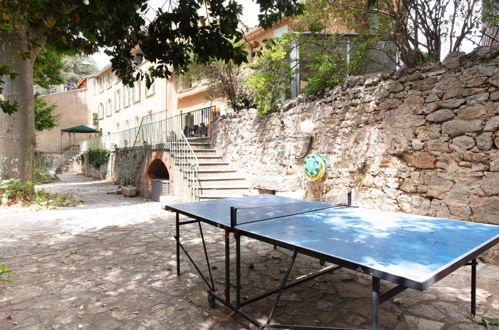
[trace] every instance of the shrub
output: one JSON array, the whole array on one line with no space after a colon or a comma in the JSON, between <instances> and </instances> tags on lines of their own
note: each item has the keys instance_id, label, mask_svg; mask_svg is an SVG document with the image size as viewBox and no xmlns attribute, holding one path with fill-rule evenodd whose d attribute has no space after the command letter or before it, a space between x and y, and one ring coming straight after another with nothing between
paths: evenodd
<instances>
[{"instance_id":1,"label":"shrub","mask_svg":"<svg viewBox=\"0 0 499 330\"><path fill-rule=\"evenodd\" d=\"M291 83L295 69L291 66L289 53L290 54L292 47L292 40L288 37L285 37L266 41L266 47L260 54L256 61L250 66L255 70L248 76L247 83L256 106L259 111L259 115L279 109L286 97L289 96Z\"/></svg>"},{"instance_id":2,"label":"shrub","mask_svg":"<svg viewBox=\"0 0 499 330\"><path fill-rule=\"evenodd\" d=\"M92 149L87 152L87 157L88 163L94 167L95 169L99 169L101 165L106 164L109 159L110 153L108 150L102 149Z\"/></svg>"},{"instance_id":3,"label":"shrub","mask_svg":"<svg viewBox=\"0 0 499 330\"><path fill-rule=\"evenodd\" d=\"M28 200L34 189L34 187L31 181L28 181L24 183L19 179L9 179L3 180L0 184L0 189L2 192L2 203L6 200L14 200L21 201Z\"/></svg>"}]
</instances>

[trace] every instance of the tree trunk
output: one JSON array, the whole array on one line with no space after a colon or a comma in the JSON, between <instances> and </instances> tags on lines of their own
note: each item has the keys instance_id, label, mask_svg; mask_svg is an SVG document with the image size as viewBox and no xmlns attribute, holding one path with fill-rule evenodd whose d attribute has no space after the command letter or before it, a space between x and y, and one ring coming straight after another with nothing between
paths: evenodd
<instances>
[{"instance_id":1,"label":"tree trunk","mask_svg":"<svg viewBox=\"0 0 499 330\"><path fill-rule=\"evenodd\" d=\"M32 180L33 176L33 167L35 140L34 109L33 76L33 65L39 49L32 49L30 58L23 59L21 53L29 51L29 41L25 33L17 31L12 33L0 33L0 65L8 65L13 72L20 74L15 79L11 80L5 77L5 81L3 93L3 98L12 102L17 100L18 106L18 111L11 115L5 114L0 109L0 178L18 178L23 181ZM39 44L46 39L37 40Z\"/></svg>"}]
</instances>

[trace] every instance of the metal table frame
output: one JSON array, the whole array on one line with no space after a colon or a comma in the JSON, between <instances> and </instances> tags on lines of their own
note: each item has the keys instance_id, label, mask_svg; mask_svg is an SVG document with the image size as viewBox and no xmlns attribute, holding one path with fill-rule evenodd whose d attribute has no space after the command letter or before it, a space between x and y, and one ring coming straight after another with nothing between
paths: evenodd
<instances>
[{"instance_id":1,"label":"metal table frame","mask_svg":"<svg viewBox=\"0 0 499 330\"><path fill-rule=\"evenodd\" d=\"M179 211L173 207L166 206L165 209L176 213L176 233L174 237L176 241L176 256L177 276L180 276L180 250L183 251L202 279L208 287L208 302L211 307L215 307L215 301L219 302L260 329L268 328L285 329L341 329L310 326L280 325L271 324L271 322L283 291L297 285L334 271L342 267L358 271L371 276L372 280L372 329L380 329L380 305L394 297L408 288L415 289L421 291L425 290L432 284L464 265L471 265L471 313L474 317L476 310L476 295L477 257L487 249L495 244L495 240L468 255L462 257L460 262L443 273L431 283L426 286L418 287L405 283L400 283L391 289L383 293L380 290L381 277L376 275L375 271L366 268L359 269L359 265L338 258L293 246L275 240L238 229L236 225L237 208L231 206L231 226L224 225L186 212ZM241 248L240 243L242 235L293 251L292 256L285 274L281 281L280 286L244 301L241 298ZM214 282L207 249L201 223L202 222L224 229L225 261L224 259L225 274L223 296L218 295ZM208 272L207 276L203 273L181 242L180 237L180 226L198 223ZM317 258L323 266L325 261L332 262L335 266L326 267L317 272L310 274L292 282L287 282L298 253ZM242 307L275 294L277 295L265 324L260 322L250 315L241 310ZM230 236L232 232L236 244L235 255L235 268L236 272L235 285L235 304L231 299L231 287ZM188 221L180 221L180 213L192 219Z\"/></svg>"}]
</instances>

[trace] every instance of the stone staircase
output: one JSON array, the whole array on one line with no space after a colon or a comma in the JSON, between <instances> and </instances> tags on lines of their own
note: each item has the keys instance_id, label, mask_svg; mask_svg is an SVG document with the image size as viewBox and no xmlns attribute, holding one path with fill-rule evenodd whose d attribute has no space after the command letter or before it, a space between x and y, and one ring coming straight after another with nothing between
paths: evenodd
<instances>
[{"instance_id":1,"label":"stone staircase","mask_svg":"<svg viewBox=\"0 0 499 330\"><path fill-rule=\"evenodd\" d=\"M199 167L198 171L201 190L200 200L217 199L232 197L241 197L249 192L249 186L244 176L239 173L236 169L232 168L228 162L224 162L216 150L211 148L211 142L210 138L188 138L190 144L199 161Z\"/></svg>"}]
</instances>

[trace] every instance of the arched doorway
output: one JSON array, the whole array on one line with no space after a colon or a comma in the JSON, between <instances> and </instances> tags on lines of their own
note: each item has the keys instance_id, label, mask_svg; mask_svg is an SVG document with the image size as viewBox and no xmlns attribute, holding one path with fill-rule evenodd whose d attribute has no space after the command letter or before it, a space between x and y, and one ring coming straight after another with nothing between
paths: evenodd
<instances>
[{"instance_id":1,"label":"arched doorway","mask_svg":"<svg viewBox=\"0 0 499 330\"><path fill-rule=\"evenodd\" d=\"M159 159L156 159L152 161L147 170L148 181L151 183L151 193L150 197L152 200L159 201L160 196L169 195L170 191L169 183L170 177L168 170L163 161Z\"/></svg>"}]
</instances>

